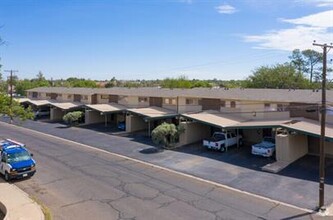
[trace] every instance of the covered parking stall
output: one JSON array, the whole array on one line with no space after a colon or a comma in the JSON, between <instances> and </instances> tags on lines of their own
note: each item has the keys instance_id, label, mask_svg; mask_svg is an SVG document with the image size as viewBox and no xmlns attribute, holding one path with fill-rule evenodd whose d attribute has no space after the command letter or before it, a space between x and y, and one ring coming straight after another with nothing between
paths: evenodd
<instances>
[{"instance_id":1,"label":"covered parking stall","mask_svg":"<svg viewBox=\"0 0 333 220\"><path fill-rule=\"evenodd\" d=\"M143 130L147 130L148 132L148 136L150 136L152 130L156 127L163 122L168 122L176 124L178 123L177 118L178 114L174 111L167 109L159 107L153 106L149 107L141 108L135 108L129 109L127 110L126 121L126 130L127 132L131 132Z\"/></svg>"},{"instance_id":2,"label":"covered parking stall","mask_svg":"<svg viewBox=\"0 0 333 220\"><path fill-rule=\"evenodd\" d=\"M235 132L236 134L240 133L238 128L230 128L235 125L247 120L247 119L240 117L234 115L236 114L228 113L224 113L217 111L211 110L207 110L209 111L205 111L194 113L187 113L181 114L181 125L185 128L185 132L180 136L180 143L183 145L192 143L197 142L209 137L216 131L230 130Z\"/></svg>"},{"instance_id":3,"label":"covered parking stall","mask_svg":"<svg viewBox=\"0 0 333 220\"><path fill-rule=\"evenodd\" d=\"M115 103L109 103L107 104L98 104L86 105L85 118L85 124L93 124L102 123L104 122L105 127L109 124L117 125L120 121L126 123L126 107L122 105Z\"/></svg>"},{"instance_id":4,"label":"covered parking stall","mask_svg":"<svg viewBox=\"0 0 333 220\"><path fill-rule=\"evenodd\" d=\"M47 100L34 100L27 98L21 98L17 99L14 100L18 101L23 107L24 105L24 108L28 108L30 106L34 112L41 111L41 110L46 112L50 112L50 104L51 102ZM49 117L51 116L46 116Z\"/></svg>"},{"instance_id":5,"label":"covered parking stall","mask_svg":"<svg viewBox=\"0 0 333 220\"><path fill-rule=\"evenodd\" d=\"M63 117L66 113L78 110L79 112L80 110L82 111L84 110L83 106L85 106L81 103L73 102L58 102L60 103L54 102L50 102L51 109L50 113L50 117L51 121L60 121L64 120L62 119Z\"/></svg>"},{"instance_id":6,"label":"covered parking stall","mask_svg":"<svg viewBox=\"0 0 333 220\"><path fill-rule=\"evenodd\" d=\"M282 124L281 127L286 129L289 132L279 135L284 138L287 143L285 146L289 148L295 147L291 143L295 136L301 136L304 141L303 145L299 147L303 150L303 154L319 155L320 136L321 132L321 125L319 121L308 119L304 119L300 120L294 120L287 123ZM326 124L325 129L325 153L327 157L333 157L333 124ZM283 156L285 155L281 155L281 157Z\"/></svg>"}]
</instances>

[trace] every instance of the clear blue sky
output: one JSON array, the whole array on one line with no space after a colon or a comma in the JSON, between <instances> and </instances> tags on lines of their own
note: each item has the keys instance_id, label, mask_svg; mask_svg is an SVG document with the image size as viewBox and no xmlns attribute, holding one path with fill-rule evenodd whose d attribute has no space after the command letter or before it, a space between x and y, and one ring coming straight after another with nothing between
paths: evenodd
<instances>
[{"instance_id":1,"label":"clear blue sky","mask_svg":"<svg viewBox=\"0 0 333 220\"><path fill-rule=\"evenodd\" d=\"M245 79L256 67L287 61L291 50L295 48L303 49L308 48L315 49L311 44L315 38L317 42L328 43L333 42L333 0L168 0L19 0L0 0L0 36L7 43L0 47L0 56L3 69L17 69L19 78L33 78L41 70L47 78L56 78L79 77L104 80L114 77L118 79L159 79L184 75L190 78L207 79Z\"/></svg>"}]
</instances>

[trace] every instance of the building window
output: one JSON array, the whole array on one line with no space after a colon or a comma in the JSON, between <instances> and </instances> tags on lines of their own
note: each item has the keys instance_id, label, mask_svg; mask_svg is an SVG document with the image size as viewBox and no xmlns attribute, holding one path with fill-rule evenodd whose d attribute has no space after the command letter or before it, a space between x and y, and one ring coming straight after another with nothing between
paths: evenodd
<instances>
[{"instance_id":1,"label":"building window","mask_svg":"<svg viewBox=\"0 0 333 220\"><path fill-rule=\"evenodd\" d=\"M58 94L58 97L61 98L62 96L62 94Z\"/></svg>"},{"instance_id":2,"label":"building window","mask_svg":"<svg viewBox=\"0 0 333 220\"><path fill-rule=\"evenodd\" d=\"M285 106L282 104L277 104L277 111L284 111L285 110Z\"/></svg>"},{"instance_id":3,"label":"building window","mask_svg":"<svg viewBox=\"0 0 333 220\"><path fill-rule=\"evenodd\" d=\"M37 98L38 97L38 93L36 92L32 92L32 96L33 98Z\"/></svg>"},{"instance_id":4,"label":"building window","mask_svg":"<svg viewBox=\"0 0 333 220\"><path fill-rule=\"evenodd\" d=\"M67 99L72 99L72 95L67 95Z\"/></svg>"},{"instance_id":5,"label":"building window","mask_svg":"<svg viewBox=\"0 0 333 220\"><path fill-rule=\"evenodd\" d=\"M164 100L164 104L169 105L176 105L177 104L177 100L174 98L165 98Z\"/></svg>"},{"instance_id":6,"label":"building window","mask_svg":"<svg viewBox=\"0 0 333 220\"><path fill-rule=\"evenodd\" d=\"M264 108L266 109L270 109L271 104L269 103L264 103Z\"/></svg>"},{"instance_id":7,"label":"building window","mask_svg":"<svg viewBox=\"0 0 333 220\"><path fill-rule=\"evenodd\" d=\"M194 105L194 99L186 99L186 105Z\"/></svg>"},{"instance_id":8,"label":"building window","mask_svg":"<svg viewBox=\"0 0 333 220\"><path fill-rule=\"evenodd\" d=\"M221 101L221 107L226 107L226 101L222 100Z\"/></svg>"},{"instance_id":9,"label":"building window","mask_svg":"<svg viewBox=\"0 0 333 220\"><path fill-rule=\"evenodd\" d=\"M46 97L48 98L51 97L51 93L46 93Z\"/></svg>"},{"instance_id":10,"label":"building window","mask_svg":"<svg viewBox=\"0 0 333 220\"><path fill-rule=\"evenodd\" d=\"M231 109L232 108L236 108L236 102L235 101L231 101L230 104Z\"/></svg>"},{"instance_id":11,"label":"building window","mask_svg":"<svg viewBox=\"0 0 333 220\"><path fill-rule=\"evenodd\" d=\"M109 99L109 95L101 95L101 99Z\"/></svg>"},{"instance_id":12,"label":"building window","mask_svg":"<svg viewBox=\"0 0 333 220\"><path fill-rule=\"evenodd\" d=\"M138 102L140 103L144 103L148 102L148 97L138 97Z\"/></svg>"}]
</instances>

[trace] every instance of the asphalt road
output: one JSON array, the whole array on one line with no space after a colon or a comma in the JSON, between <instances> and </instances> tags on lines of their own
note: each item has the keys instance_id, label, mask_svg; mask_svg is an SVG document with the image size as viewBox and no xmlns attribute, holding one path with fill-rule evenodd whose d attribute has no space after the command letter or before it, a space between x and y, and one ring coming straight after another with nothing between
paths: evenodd
<instances>
[{"instance_id":1,"label":"asphalt road","mask_svg":"<svg viewBox=\"0 0 333 220\"><path fill-rule=\"evenodd\" d=\"M307 219L319 218L303 211L280 204L261 199L250 195L217 186L188 177L157 168L93 149L84 147L78 144L50 137L20 128L0 123L0 137L11 138L26 144L29 150L33 153L37 163L37 174L30 179L14 182L17 186L38 199L51 209L54 219L129 219L141 219L145 220L156 219L160 220L179 219L185 220L202 219Z\"/></svg>"}]
</instances>

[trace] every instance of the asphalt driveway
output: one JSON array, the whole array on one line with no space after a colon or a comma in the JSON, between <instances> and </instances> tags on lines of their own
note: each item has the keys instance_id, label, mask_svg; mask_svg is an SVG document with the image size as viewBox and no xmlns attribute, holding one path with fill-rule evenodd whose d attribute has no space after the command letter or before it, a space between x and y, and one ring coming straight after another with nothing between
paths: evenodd
<instances>
[{"instance_id":1,"label":"asphalt driveway","mask_svg":"<svg viewBox=\"0 0 333 220\"><path fill-rule=\"evenodd\" d=\"M223 184L235 188L305 208L313 209L317 206L318 196L318 158L313 156L305 156L278 173L274 174L261 171L261 167L273 161L271 159L250 155L250 147L232 148L226 153L211 151L202 148L200 144L196 144L179 148L175 150L160 150L155 148L149 138L141 133L131 134L130 135L100 126L78 127L71 127L58 123L51 123L36 121L27 121L19 125L21 126L60 137L96 147L112 152L127 156L179 171ZM333 202L333 159L327 159L326 176L325 201L328 205Z\"/></svg>"}]
</instances>

